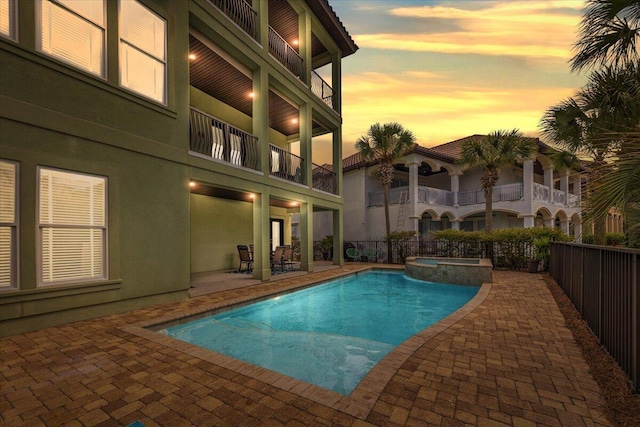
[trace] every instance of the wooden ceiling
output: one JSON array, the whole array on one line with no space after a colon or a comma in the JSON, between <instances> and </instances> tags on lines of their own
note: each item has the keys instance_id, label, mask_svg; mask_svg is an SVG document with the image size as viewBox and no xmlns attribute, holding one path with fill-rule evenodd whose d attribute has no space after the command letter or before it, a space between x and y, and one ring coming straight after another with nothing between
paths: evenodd
<instances>
[{"instance_id":1,"label":"wooden ceiling","mask_svg":"<svg viewBox=\"0 0 640 427\"><path fill-rule=\"evenodd\" d=\"M194 54L196 58L190 62L190 84L200 90L217 99L248 116L252 116L252 100L250 96L253 86L251 78L246 75L247 71L243 72L227 61L193 35L190 35L190 54ZM269 91L269 126L288 137L295 137L299 132L299 112L298 107L273 91ZM322 126L314 121L313 125L314 133L322 132Z\"/></svg>"},{"instance_id":2,"label":"wooden ceiling","mask_svg":"<svg viewBox=\"0 0 640 427\"><path fill-rule=\"evenodd\" d=\"M190 187L190 193L229 200L241 201L249 203L253 203L253 195L250 193L212 186L193 181ZM299 203L293 201L274 198L270 198L269 205L271 206L289 209L295 209L299 208Z\"/></svg>"}]
</instances>

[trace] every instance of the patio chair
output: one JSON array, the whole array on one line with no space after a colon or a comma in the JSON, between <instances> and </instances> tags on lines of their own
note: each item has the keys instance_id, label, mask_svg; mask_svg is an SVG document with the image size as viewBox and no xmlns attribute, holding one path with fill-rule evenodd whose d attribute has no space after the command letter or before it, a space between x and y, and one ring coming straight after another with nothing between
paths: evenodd
<instances>
[{"instance_id":1,"label":"patio chair","mask_svg":"<svg viewBox=\"0 0 640 427\"><path fill-rule=\"evenodd\" d=\"M242 272L242 266L243 262L246 266L246 270L243 270L248 273L252 271L252 267L253 261L247 245L237 245L237 248L240 260L239 266L238 268L238 272Z\"/></svg>"},{"instance_id":2,"label":"patio chair","mask_svg":"<svg viewBox=\"0 0 640 427\"><path fill-rule=\"evenodd\" d=\"M271 268L272 272L276 272L275 271L276 266L279 267L281 272L284 272L284 254L285 246L277 246L271 260Z\"/></svg>"},{"instance_id":3,"label":"patio chair","mask_svg":"<svg viewBox=\"0 0 640 427\"><path fill-rule=\"evenodd\" d=\"M369 262L373 262L377 263L378 259L380 255L380 251L375 248L369 248L365 249L364 254Z\"/></svg>"},{"instance_id":4,"label":"patio chair","mask_svg":"<svg viewBox=\"0 0 640 427\"><path fill-rule=\"evenodd\" d=\"M358 249L354 248L349 248L346 250L346 254L349 259L355 262L359 261L360 259L360 252Z\"/></svg>"},{"instance_id":5,"label":"patio chair","mask_svg":"<svg viewBox=\"0 0 640 427\"><path fill-rule=\"evenodd\" d=\"M293 255L294 251L292 246L288 245L286 245L284 250L283 257L283 266L285 269L288 265L290 271L294 270L293 269Z\"/></svg>"}]
</instances>

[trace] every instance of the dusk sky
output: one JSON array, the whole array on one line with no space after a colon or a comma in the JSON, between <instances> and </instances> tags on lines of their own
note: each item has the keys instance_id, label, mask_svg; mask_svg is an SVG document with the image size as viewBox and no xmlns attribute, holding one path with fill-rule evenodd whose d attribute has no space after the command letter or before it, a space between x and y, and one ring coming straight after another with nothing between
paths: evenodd
<instances>
[{"instance_id":1,"label":"dusk sky","mask_svg":"<svg viewBox=\"0 0 640 427\"><path fill-rule=\"evenodd\" d=\"M526 135L537 136L539 120L547 108L572 95L586 82L585 74L571 73L569 63L583 11L584 1L564 0L513 0L495 1L461 0L440 1L328 0L359 47L355 54L344 59L342 65L343 115L343 157L353 154L355 141L375 122L397 121L416 135L419 144L427 147L437 145L473 134L485 134L494 130L518 128Z\"/></svg>"}]
</instances>

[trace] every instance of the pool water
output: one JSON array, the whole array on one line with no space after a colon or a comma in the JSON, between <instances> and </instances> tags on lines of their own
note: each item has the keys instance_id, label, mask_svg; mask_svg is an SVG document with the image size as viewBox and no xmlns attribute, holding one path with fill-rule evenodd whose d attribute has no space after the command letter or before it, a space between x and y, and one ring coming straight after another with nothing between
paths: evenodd
<instances>
[{"instance_id":1,"label":"pool water","mask_svg":"<svg viewBox=\"0 0 640 427\"><path fill-rule=\"evenodd\" d=\"M347 395L353 390L368 371L395 347L414 334L444 318L468 302L479 291L477 287L433 283L406 278L402 272L388 272L372 271L346 277L313 287L171 327L161 332L178 339Z\"/></svg>"}]
</instances>

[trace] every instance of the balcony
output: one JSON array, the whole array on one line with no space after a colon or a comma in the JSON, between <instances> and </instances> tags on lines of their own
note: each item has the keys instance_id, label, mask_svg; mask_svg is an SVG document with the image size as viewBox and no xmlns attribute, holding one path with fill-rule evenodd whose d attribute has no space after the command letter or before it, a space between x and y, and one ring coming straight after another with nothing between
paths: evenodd
<instances>
[{"instance_id":1,"label":"balcony","mask_svg":"<svg viewBox=\"0 0 640 427\"><path fill-rule=\"evenodd\" d=\"M438 189L429 187L419 186L418 191L418 203L421 203L430 205L453 206L453 197L454 193L446 190ZM393 188L389 190L389 204L399 204L403 198L401 196L404 191L407 195L404 200L409 200L409 187L403 187ZM382 191L369 193L369 207L376 206L383 206L384 202L384 195Z\"/></svg>"},{"instance_id":2,"label":"balcony","mask_svg":"<svg viewBox=\"0 0 640 427\"><path fill-rule=\"evenodd\" d=\"M503 185L493 187L492 202L498 202L515 201L523 199L523 183L514 183ZM477 204L484 204L485 202L484 189L475 189L477 190L463 191L458 192L458 204L461 206L465 206Z\"/></svg>"},{"instance_id":3,"label":"balcony","mask_svg":"<svg viewBox=\"0 0 640 427\"><path fill-rule=\"evenodd\" d=\"M271 27L269 27L269 53L283 65L295 76L300 79L302 79L303 61L299 54Z\"/></svg>"},{"instance_id":4,"label":"balcony","mask_svg":"<svg viewBox=\"0 0 640 427\"><path fill-rule=\"evenodd\" d=\"M314 189L326 192L332 194L337 194L337 178L335 173L331 170L323 166L313 164L312 175L312 184Z\"/></svg>"},{"instance_id":5,"label":"balcony","mask_svg":"<svg viewBox=\"0 0 640 427\"><path fill-rule=\"evenodd\" d=\"M257 12L253 9L251 5L244 0L208 0L247 34L255 40L258 40L257 19ZM303 59L298 53L274 28L269 26L268 47L269 53L297 78L302 80L303 76ZM335 98L333 89L317 72L312 71L311 76L310 87L311 91L327 105L335 110L334 102ZM281 12L283 8L277 8L273 13L276 21L281 25L284 20L293 18Z\"/></svg>"},{"instance_id":6,"label":"balcony","mask_svg":"<svg viewBox=\"0 0 640 427\"><path fill-rule=\"evenodd\" d=\"M190 113L190 142L189 147L190 151L222 162L245 168L260 171L258 139L254 136L193 108Z\"/></svg>"},{"instance_id":7,"label":"balcony","mask_svg":"<svg viewBox=\"0 0 640 427\"><path fill-rule=\"evenodd\" d=\"M292 182L300 184L305 184L304 173L304 159L270 143L269 175Z\"/></svg>"},{"instance_id":8,"label":"balcony","mask_svg":"<svg viewBox=\"0 0 640 427\"><path fill-rule=\"evenodd\" d=\"M451 191L423 186L418 186L418 203L435 206L454 206L454 197L455 193ZM494 203L501 202L519 201L524 199L524 188L523 183L513 183L494 187L492 199ZM485 204L484 189L477 189L458 192L458 206L468 206L478 204ZM557 204L570 207L578 207L579 203L578 196L558 190L554 190L554 202ZM535 183L533 185L533 200L545 202L549 203L549 187ZM389 204L399 204L402 200L401 196L402 192L406 192L408 197L403 200L408 200L409 191L409 187L404 187L394 188L389 190ZM383 206L383 191L369 193L369 201L368 206ZM568 196L568 204L566 202Z\"/></svg>"},{"instance_id":9,"label":"balcony","mask_svg":"<svg viewBox=\"0 0 640 427\"><path fill-rule=\"evenodd\" d=\"M251 5L244 0L208 0L213 4L241 28L241 29L255 40L257 40L257 12L253 9Z\"/></svg>"},{"instance_id":10,"label":"balcony","mask_svg":"<svg viewBox=\"0 0 640 427\"><path fill-rule=\"evenodd\" d=\"M334 109L335 109L334 100L334 91L330 85L316 72L312 70L311 81L311 88L312 92L322 100L325 104Z\"/></svg>"}]
</instances>

